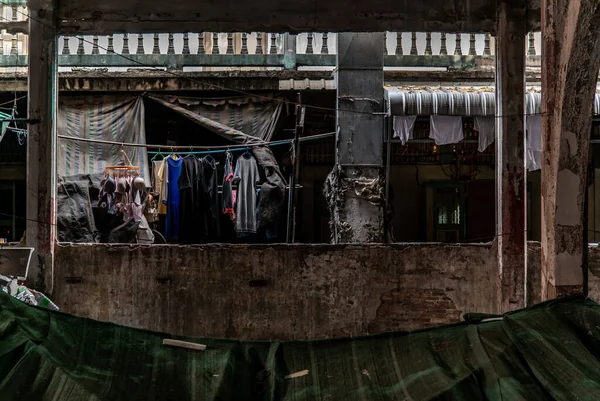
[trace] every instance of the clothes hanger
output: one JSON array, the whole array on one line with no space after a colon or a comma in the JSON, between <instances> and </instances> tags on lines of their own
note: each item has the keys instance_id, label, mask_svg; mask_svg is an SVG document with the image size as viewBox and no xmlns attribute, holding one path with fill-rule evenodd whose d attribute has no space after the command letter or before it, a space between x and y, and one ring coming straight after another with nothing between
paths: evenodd
<instances>
[{"instance_id":1,"label":"clothes hanger","mask_svg":"<svg viewBox=\"0 0 600 401\"><path fill-rule=\"evenodd\" d=\"M190 150L187 156L184 157L186 158L193 158L195 157L193 153L193 149L191 145L189 149L190 149Z\"/></svg>"},{"instance_id":2,"label":"clothes hanger","mask_svg":"<svg viewBox=\"0 0 600 401\"><path fill-rule=\"evenodd\" d=\"M213 156L210 153L205 156L205 158L214 168L216 165L216 161Z\"/></svg>"},{"instance_id":3,"label":"clothes hanger","mask_svg":"<svg viewBox=\"0 0 600 401\"><path fill-rule=\"evenodd\" d=\"M159 156L163 158L164 160L164 157L162 153L161 154L161 149L159 148L157 153L152 157L151 161L155 161Z\"/></svg>"}]
</instances>

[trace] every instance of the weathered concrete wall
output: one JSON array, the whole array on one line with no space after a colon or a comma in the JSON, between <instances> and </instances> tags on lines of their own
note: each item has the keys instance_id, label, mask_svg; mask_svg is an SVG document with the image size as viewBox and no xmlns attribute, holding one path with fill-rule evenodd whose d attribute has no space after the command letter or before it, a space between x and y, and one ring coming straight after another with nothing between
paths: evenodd
<instances>
[{"instance_id":1,"label":"weathered concrete wall","mask_svg":"<svg viewBox=\"0 0 600 401\"><path fill-rule=\"evenodd\" d=\"M127 325L184 335L257 339L294 339L321 338L420 328L459 321L462 314L476 311L493 313L497 311L495 250L490 246L456 246L403 244L386 246L322 245L267 246L213 245L192 247L156 246L63 245L57 246L53 297L64 312Z\"/></svg>"},{"instance_id":2,"label":"weathered concrete wall","mask_svg":"<svg viewBox=\"0 0 600 401\"><path fill-rule=\"evenodd\" d=\"M542 293L541 246L540 242L530 242L528 243L527 282L527 290L528 306L542 301ZM600 247L589 247L588 298L600 303ZM563 285L557 287L557 297L561 297L576 294L581 294L583 290L583 285Z\"/></svg>"},{"instance_id":3,"label":"weathered concrete wall","mask_svg":"<svg viewBox=\"0 0 600 401\"><path fill-rule=\"evenodd\" d=\"M588 285L588 296L596 302L600 302L600 247L591 247L589 250L589 262Z\"/></svg>"}]
</instances>

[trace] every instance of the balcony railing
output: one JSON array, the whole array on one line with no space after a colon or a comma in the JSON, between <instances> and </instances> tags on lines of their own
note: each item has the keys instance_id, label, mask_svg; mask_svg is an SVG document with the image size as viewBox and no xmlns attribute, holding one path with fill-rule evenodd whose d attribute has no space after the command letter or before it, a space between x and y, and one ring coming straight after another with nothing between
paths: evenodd
<instances>
[{"instance_id":1,"label":"balcony railing","mask_svg":"<svg viewBox=\"0 0 600 401\"><path fill-rule=\"evenodd\" d=\"M330 68L335 66L335 59L337 35L333 33L307 33L296 35L269 33L204 33L159 34L140 34L132 33L103 36L86 36L60 37L58 42L59 62L60 67L157 68L179 70L193 69L210 70L226 67L234 69L251 67L256 68L294 69L307 67L320 68ZM469 69L493 65L494 49L494 39L488 34L452 34L421 32L387 32L386 36L385 63L386 67L403 67ZM27 8L20 6L4 7L2 11L0 42L0 68L21 68L27 65L28 45L26 31ZM541 51L540 34L529 34L528 51L529 61L535 63Z\"/></svg>"}]
</instances>

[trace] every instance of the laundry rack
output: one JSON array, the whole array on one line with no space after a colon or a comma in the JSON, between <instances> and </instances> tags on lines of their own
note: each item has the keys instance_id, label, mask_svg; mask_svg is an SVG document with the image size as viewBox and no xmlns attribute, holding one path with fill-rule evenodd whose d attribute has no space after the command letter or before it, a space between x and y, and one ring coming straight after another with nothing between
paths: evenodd
<instances>
[{"instance_id":1,"label":"laundry rack","mask_svg":"<svg viewBox=\"0 0 600 401\"><path fill-rule=\"evenodd\" d=\"M121 149L120 152L123 157L123 165L110 165L105 167L105 176L110 176L112 172L113 177L134 176L140 176L140 167L133 165L123 149Z\"/></svg>"}]
</instances>

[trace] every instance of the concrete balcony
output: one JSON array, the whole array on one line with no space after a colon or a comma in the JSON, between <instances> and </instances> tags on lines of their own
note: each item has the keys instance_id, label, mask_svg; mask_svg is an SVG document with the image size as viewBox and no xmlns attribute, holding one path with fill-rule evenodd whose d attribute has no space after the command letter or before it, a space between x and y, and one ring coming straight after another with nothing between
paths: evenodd
<instances>
[{"instance_id":1,"label":"concrete balcony","mask_svg":"<svg viewBox=\"0 0 600 401\"><path fill-rule=\"evenodd\" d=\"M82 35L58 37L60 91L90 91L212 90L225 87L248 90L278 90L335 89L334 69L336 65L337 33L306 33L295 35L260 32L246 33L191 32L175 34L151 34L123 33L102 36ZM488 85L494 82L495 54L495 39L488 34L452 34L429 32L386 32L385 82L394 85L433 85L451 83L457 85ZM26 91L29 50L27 30L28 24L28 11L23 0L12 0L0 9L0 92ZM528 37L528 82L540 82L541 33L531 33Z\"/></svg>"},{"instance_id":2,"label":"concrete balcony","mask_svg":"<svg viewBox=\"0 0 600 401\"><path fill-rule=\"evenodd\" d=\"M98 36L81 35L59 38L59 64L61 72L73 71L83 68L108 68L114 71L122 71L132 69L146 69L191 72L196 71L251 70L332 70L336 64L337 34L308 33L297 35L266 33L204 33L158 34L139 34L133 33ZM385 66L390 69L417 69L435 71L469 71L492 70L494 66L494 39L488 34L451 34L420 32L388 32L386 36L386 47ZM5 72L26 68L28 54L27 35L5 29L0 37L0 68ZM540 42L540 33L532 33L529 38L528 64L532 67L539 66ZM4 7L5 19L24 18L27 12L24 7ZM11 29L18 29L15 24Z\"/></svg>"}]
</instances>

